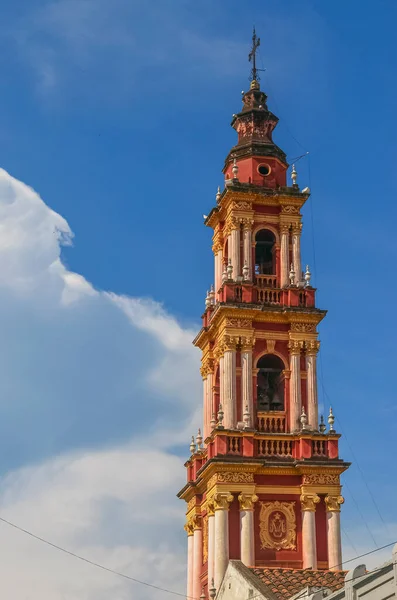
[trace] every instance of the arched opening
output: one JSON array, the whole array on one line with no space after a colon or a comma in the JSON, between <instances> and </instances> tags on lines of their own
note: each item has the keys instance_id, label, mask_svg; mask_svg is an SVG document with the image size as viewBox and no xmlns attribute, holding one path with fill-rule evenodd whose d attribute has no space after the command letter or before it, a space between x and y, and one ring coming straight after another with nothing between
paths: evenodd
<instances>
[{"instance_id":1,"label":"arched opening","mask_svg":"<svg viewBox=\"0 0 397 600\"><path fill-rule=\"evenodd\" d=\"M276 355L269 354L261 357L257 363L258 372L257 377L257 407L258 411L284 411L284 371L285 367L283 361Z\"/></svg>"},{"instance_id":2,"label":"arched opening","mask_svg":"<svg viewBox=\"0 0 397 600\"><path fill-rule=\"evenodd\" d=\"M276 273L275 248L275 241L276 243L275 235L270 230L262 229L256 233L255 240L255 273L258 275L270 275Z\"/></svg>"}]
</instances>

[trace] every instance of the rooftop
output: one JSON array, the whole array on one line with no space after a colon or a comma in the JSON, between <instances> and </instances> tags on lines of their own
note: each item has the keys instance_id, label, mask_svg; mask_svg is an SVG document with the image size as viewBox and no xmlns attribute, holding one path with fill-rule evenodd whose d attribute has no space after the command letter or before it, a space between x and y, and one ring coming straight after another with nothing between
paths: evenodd
<instances>
[{"instance_id":1,"label":"rooftop","mask_svg":"<svg viewBox=\"0 0 397 600\"><path fill-rule=\"evenodd\" d=\"M270 568L263 568L253 567L249 570L257 577L271 590L278 600L287 600L299 592L305 587L316 588L324 587L329 589L333 592L342 589L347 571L314 570L306 569Z\"/></svg>"}]
</instances>

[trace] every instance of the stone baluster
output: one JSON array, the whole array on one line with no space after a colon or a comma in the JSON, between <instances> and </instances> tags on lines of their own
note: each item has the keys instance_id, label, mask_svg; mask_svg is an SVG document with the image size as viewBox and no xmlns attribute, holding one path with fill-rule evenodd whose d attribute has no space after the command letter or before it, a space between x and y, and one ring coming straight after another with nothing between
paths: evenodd
<instances>
[{"instance_id":1,"label":"stone baluster","mask_svg":"<svg viewBox=\"0 0 397 600\"><path fill-rule=\"evenodd\" d=\"M218 293L220 288L222 284L223 260L223 256L222 245L218 242L213 245L214 259L214 266L215 274L214 272L215 292L215 297L218 301Z\"/></svg>"},{"instance_id":2,"label":"stone baluster","mask_svg":"<svg viewBox=\"0 0 397 600\"><path fill-rule=\"evenodd\" d=\"M300 222L299 224L293 225L292 230L292 241L293 263L295 272L296 282L297 284L301 281L302 277L301 259L300 240L302 225Z\"/></svg>"},{"instance_id":3,"label":"stone baluster","mask_svg":"<svg viewBox=\"0 0 397 600\"><path fill-rule=\"evenodd\" d=\"M229 559L229 536L228 515L229 505L233 500L233 496L228 492L214 494L215 522L215 541L214 564L214 574L215 588L219 589L221 583L227 567Z\"/></svg>"},{"instance_id":4,"label":"stone baluster","mask_svg":"<svg viewBox=\"0 0 397 600\"><path fill-rule=\"evenodd\" d=\"M281 241L280 274L281 277L280 282L281 287L286 287L289 283L289 226L283 224L280 229L281 231Z\"/></svg>"},{"instance_id":5,"label":"stone baluster","mask_svg":"<svg viewBox=\"0 0 397 600\"><path fill-rule=\"evenodd\" d=\"M318 399L317 376L317 353L321 344L317 341L306 342L306 359L307 381L307 410L308 424L310 429L317 430L318 428Z\"/></svg>"},{"instance_id":6,"label":"stone baluster","mask_svg":"<svg viewBox=\"0 0 397 600\"><path fill-rule=\"evenodd\" d=\"M208 581L211 582L215 574L214 570L215 562L215 510L214 503L210 501L207 508L208 522Z\"/></svg>"},{"instance_id":7,"label":"stone baluster","mask_svg":"<svg viewBox=\"0 0 397 600\"><path fill-rule=\"evenodd\" d=\"M300 355L302 346L302 342L298 341L293 341L291 340L289 344L291 373L290 382L290 432L292 432L300 429L301 403L301 382L300 359Z\"/></svg>"},{"instance_id":8,"label":"stone baluster","mask_svg":"<svg viewBox=\"0 0 397 600\"><path fill-rule=\"evenodd\" d=\"M302 538L303 560L303 569L317 569L317 559L316 536L316 529L315 514L316 506L320 501L320 497L316 494L311 495L301 495L300 499L302 512Z\"/></svg>"},{"instance_id":9,"label":"stone baluster","mask_svg":"<svg viewBox=\"0 0 397 600\"><path fill-rule=\"evenodd\" d=\"M187 597L193 598L193 575L194 567L193 563L194 553L194 535L193 523L189 520L184 527L187 534L187 552L188 556L187 565Z\"/></svg>"},{"instance_id":10,"label":"stone baluster","mask_svg":"<svg viewBox=\"0 0 397 600\"><path fill-rule=\"evenodd\" d=\"M344 498L341 496L333 496L327 495L325 499L327 514L327 535L328 557L329 570L341 570L342 566L342 553L341 540L340 517L340 505L344 503Z\"/></svg>"},{"instance_id":11,"label":"stone baluster","mask_svg":"<svg viewBox=\"0 0 397 600\"><path fill-rule=\"evenodd\" d=\"M258 501L258 497L254 494L250 495L241 493L238 497L240 505L240 553L241 561L247 566L254 566L255 564L254 516L254 503Z\"/></svg>"},{"instance_id":12,"label":"stone baluster","mask_svg":"<svg viewBox=\"0 0 397 600\"><path fill-rule=\"evenodd\" d=\"M194 598L199 598L201 591L201 575L203 560L203 547L202 524L202 519L200 515L195 515L193 522L194 533L193 534L193 594L192 594Z\"/></svg>"}]
</instances>

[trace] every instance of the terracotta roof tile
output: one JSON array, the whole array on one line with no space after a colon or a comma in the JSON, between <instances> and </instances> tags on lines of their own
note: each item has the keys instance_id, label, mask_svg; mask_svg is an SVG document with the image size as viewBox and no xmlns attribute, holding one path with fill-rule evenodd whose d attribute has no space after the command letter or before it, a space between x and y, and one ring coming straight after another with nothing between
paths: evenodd
<instances>
[{"instance_id":1,"label":"terracotta roof tile","mask_svg":"<svg viewBox=\"0 0 397 600\"><path fill-rule=\"evenodd\" d=\"M308 586L313 587L326 587L333 591L336 591L344 586L344 579L347 571L311 570L280 568L250 568L251 572L270 588L279 600L287 600L292 596Z\"/></svg>"}]
</instances>

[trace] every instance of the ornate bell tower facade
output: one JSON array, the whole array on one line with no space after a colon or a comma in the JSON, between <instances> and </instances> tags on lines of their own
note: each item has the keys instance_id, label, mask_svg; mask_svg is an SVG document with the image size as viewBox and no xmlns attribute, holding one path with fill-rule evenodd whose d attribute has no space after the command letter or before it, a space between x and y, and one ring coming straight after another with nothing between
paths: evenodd
<instances>
[{"instance_id":1,"label":"ornate bell tower facade","mask_svg":"<svg viewBox=\"0 0 397 600\"><path fill-rule=\"evenodd\" d=\"M193 343L202 351L203 403L203 433L192 439L191 455L186 463L187 483L178 495L187 505L188 573L187 597L212 597L222 580L229 559L239 559L248 566L329 569L341 569L340 507L342 503L340 475L349 466L338 457L339 434L334 431L332 409L328 418L329 428L318 417L317 376L318 325L325 315L316 305L308 267L302 272L300 245L302 226L301 209L311 193L309 189L299 190L295 168L291 172L292 184L287 186L287 158L271 137L279 119L267 108L267 96L260 88L254 67L250 90L243 95L243 108L231 121L239 139L224 162L225 188L216 194L216 204L204 223L213 229L214 286L207 295L202 328Z\"/></svg>"}]
</instances>

